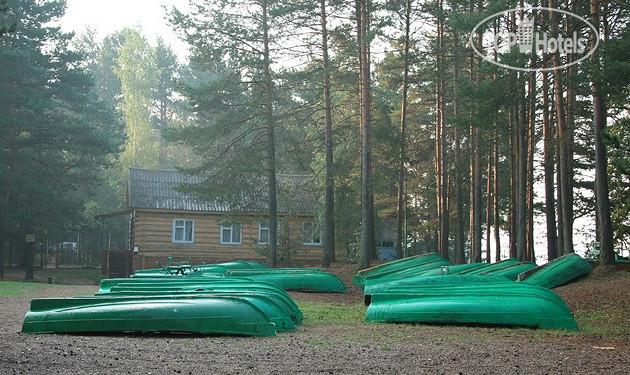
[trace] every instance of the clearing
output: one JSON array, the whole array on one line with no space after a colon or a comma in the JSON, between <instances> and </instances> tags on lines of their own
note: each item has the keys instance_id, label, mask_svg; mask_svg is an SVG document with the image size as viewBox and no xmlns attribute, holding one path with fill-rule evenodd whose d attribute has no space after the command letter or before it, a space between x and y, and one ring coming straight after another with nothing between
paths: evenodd
<instances>
[{"instance_id":1,"label":"clearing","mask_svg":"<svg viewBox=\"0 0 630 375\"><path fill-rule=\"evenodd\" d=\"M630 364L630 319L628 312L630 297L630 273L607 268L598 268L587 277L554 290L567 302L582 331L572 332L484 327L383 324L363 323L365 308L362 304L362 293L349 281L357 270L356 265L336 264L329 271L339 275L350 289L350 294L290 293L305 314L305 323L297 331L268 338L149 334L115 335L26 335L20 333L22 318L28 310L30 298L90 295L98 290L89 271L36 270L36 278L43 281L48 279L69 281L76 285L0 282L0 374L171 374L175 373L196 374L489 374L626 374ZM4 280L19 280L23 275L23 270L7 270Z\"/></svg>"}]
</instances>

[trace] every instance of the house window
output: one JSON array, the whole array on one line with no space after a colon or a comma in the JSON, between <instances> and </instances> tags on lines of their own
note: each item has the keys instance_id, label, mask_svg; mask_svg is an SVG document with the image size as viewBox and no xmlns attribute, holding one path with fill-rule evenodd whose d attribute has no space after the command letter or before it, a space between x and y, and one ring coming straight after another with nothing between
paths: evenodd
<instances>
[{"instance_id":1,"label":"house window","mask_svg":"<svg viewBox=\"0 0 630 375\"><path fill-rule=\"evenodd\" d=\"M173 220L172 239L172 243L194 243L194 220L175 219Z\"/></svg>"},{"instance_id":2,"label":"house window","mask_svg":"<svg viewBox=\"0 0 630 375\"><path fill-rule=\"evenodd\" d=\"M242 244L242 232L240 223L235 223L230 225L221 225L221 244Z\"/></svg>"},{"instance_id":3,"label":"house window","mask_svg":"<svg viewBox=\"0 0 630 375\"><path fill-rule=\"evenodd\" d=\"M314 222L305 222L303 225L303 243L306 245L321 245L321 238L320 234L315 225Z\"/></svg>"},{"instance_id":4,"label":"house window","mask_svg":"<svg viewBox=\"0 0 630 375\"><path fill-rule=\"evenodd\" d=\"M269 227L268 222L261 222L263 221L259 222L259 232L258 243L261 244L268 244L269 242Z\"/></svg>"},{"instance_id":5,"label":"house window","mask_svg":"<svg viewBox=\"0 0 630 375\"><path fill-rule=\"evenodd\" d=\"M262 245L266 245L269 243L270 233L268 221L264 220L266 221L260 221L259 224L259 231L258 244ZM276 224L276 234L280 225Z\"/></svg>"}]
</instances>

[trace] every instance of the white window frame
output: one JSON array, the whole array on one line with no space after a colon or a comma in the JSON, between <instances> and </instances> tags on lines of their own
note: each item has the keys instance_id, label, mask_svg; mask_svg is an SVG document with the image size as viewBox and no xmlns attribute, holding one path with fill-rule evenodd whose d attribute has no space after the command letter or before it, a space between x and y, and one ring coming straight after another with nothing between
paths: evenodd
<instances>
[{"instance_id":1,"label":"white window frame","mask_svg":"<svg viewBox=\"0 0 630 375\"><path fill-rule=\"evenodd\" d=\"M195 224L194 220L178 218L173 220L172 225L172 243L183 244L190 244L194 243L195 228ZM186 239L186 233L187 223L190 223L190 239ZM182 229L182 240L176 238L177 229ZM182 223L178 225L178 222Z\"/></svg>"},{"instance_id":2,"label":"white window frame","mask_svg":"<svg viewBox=\"0 0 630 375\"><path fill-rule=\"evenodd\" d=\"M258 244L262 245L266 245L269 244L270 233L269 224L267 223L263 223L261 220L259 223L258 240ZM263 231L267 231L266 241L262 241L262 235Z\"/></svg>"},{"instance_id":3,"label":"white window frame","mask_svg":"<svg viewBox=\"0 0 630 375\"><path fill-rule=\"evenodd\" d=\"M243 228L241 223L232 223L234 224L226 225L222 224L220 228L220 243L229 245L242 244ZM234 241L234 227L237 226L240 228L239 234L239 238L237 242ZM225 241L223 233L225 229L230 231L229 241Z\"/></svg>"},{"instance_id":4,"label":"white window frame","mask_svg":"<svg viewBox=\"0 0 630 375\"><path fill-rule=\"evenodd\" d=\"M303 239L307 239L308 240L303 242L304 245L313 246L321 246L322 244L321 239L321 235L317 236L314 234L316 234L315 230L316 226L314 222L310 221L308 221L303 223L302 229L302 233ZM320 241L318 242L314 241L316 237ZM309 230L307 230L307 226L311 226ZM309 234L308 238L306 238L307 233L308 234Z\"/></svg>"},{"instance_id":5,"label":"white window frame","mask_svg":"<svg viewBox=\"0 0 630 375\"><path fill-rule=\"evenodd\" d=\"M270 229L267 221L261 221L263 220L259 221L258 242L256 242L260 245L267 245L269 244L270 234ZM262 232L263 230L267 231L267 241L263 241L261 240L262 236ZM276 224L276 231L277 233L280 227L279 224Z\"/></svg>"}]
</instances>

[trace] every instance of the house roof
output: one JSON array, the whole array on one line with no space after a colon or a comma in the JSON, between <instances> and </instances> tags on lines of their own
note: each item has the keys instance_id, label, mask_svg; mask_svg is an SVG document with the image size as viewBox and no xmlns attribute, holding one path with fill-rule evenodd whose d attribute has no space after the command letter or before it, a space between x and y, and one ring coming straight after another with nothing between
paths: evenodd
<instances>
[{"instance_id":1,"label":"house roof","mask_svg":"<svg viewBox=\"0 0 630 375\"><path fill-rule=\"evenodd\" d=\"M241 202L231 202L199 199L196 194L182 191L181 187L186 185L207 184L207 180L199 176L195 176L172 170L154 170L131 168L129 172L127 205L128 209L144 209L181 210L207 212L237 212L241 211L260 212L266 212L268 205L266 184L261 183L257 193L242 197ZM315 191L314 177L305 175L277 175L278 213L309 214L315 214L318 197Z\"/></svg>"}]
</instances>

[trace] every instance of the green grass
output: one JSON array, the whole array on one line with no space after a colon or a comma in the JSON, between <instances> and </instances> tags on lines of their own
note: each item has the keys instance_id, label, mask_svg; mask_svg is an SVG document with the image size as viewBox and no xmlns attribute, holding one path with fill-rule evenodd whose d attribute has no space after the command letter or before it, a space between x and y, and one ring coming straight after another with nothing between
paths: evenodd
<instances>
[{"instance_id":1,"label":"green grass","mask_svg":"<svg viewBox=\"0 0 630 375\"><path fill-rule=\"evenodd\" d=\"M627 336L630 323L627 313L621 306L603 306L596 309L576 311L574 315L578 324L580 329L579 333L604 337L614 339L621 339Z\"/></svg>"},{"instance_id":2,"label":"green grass","mask_svg":"<svg viewBox=\"0 0 630 375\"><path fill-rule=\"evenodd\" d=\"M366 308L363 304L348 305L312 302L298 302L298 306L303 313L305 324L356 324L363 323L365 319Z\"/></svg>"},{"instance_id":3,"label":"green grass","mask_svg":"<svg viewBox=\"0 0 630 375\"><path fill-rule=\"evenodd\" d=\"M53 283L58 284L75 284L74 280L81 279L86 280L95 285L99 285L101 280L103 276L100 269L92 268L77 268L75 269L58 269L55 273L50 275L53 279Z\"/></svg>"},{"instance_id":4,"label":"green grass","mask_svg":"<svg viewBox=\"0 0 630 375\"><path fill-rule=\"evenodd\" d=\"M41 283L26 282L4 281L0 281L0 297L26 297L31 296L39 290L51 287L50 285Z\"/></svg>"},{"instance_id":5,"label":"green grass","mask_svg":"<svg viewBox=\"0 0 630 375\"><path fill-rule=\"evenodd\" d=\"M505 328L507 333L511 333L544 338L550 335L565 335L594 336L611 339L627 339L627 333L630 322L626 316L626 312L619 306L603 306L596 309L577 312L573 313L579 326L580 331L548 330L535 330L523 328ZM298 306L304 314L305 324L317 325L324 324L336 324L352 326L365 324L366 307L361 304L349 305L313 302L298 302ZM396 342L417 330L413 325L404 324L391 326L381 334L381 341L386 342L390 341ZM362 335L370 336L374 333L352 330L344 333L358 339ZM326 342L312 344L327 344ZM459 339L466 339L462 335Z\"/></svg>"}]
</instances>

